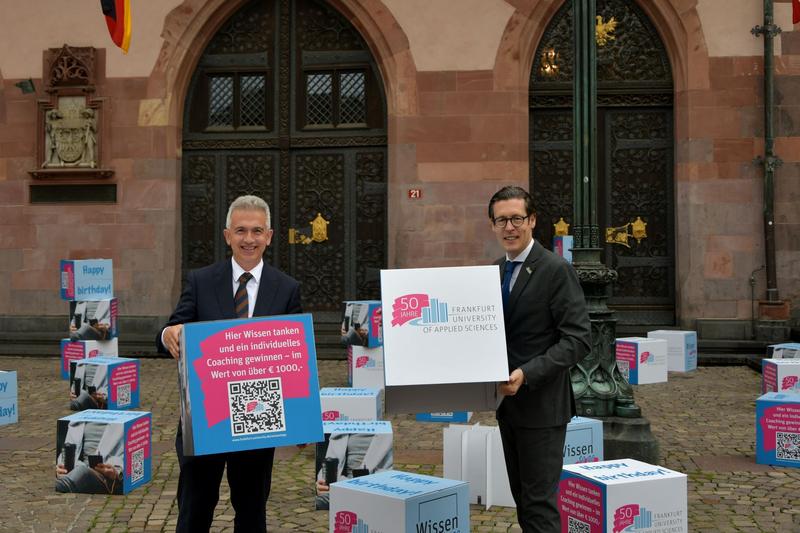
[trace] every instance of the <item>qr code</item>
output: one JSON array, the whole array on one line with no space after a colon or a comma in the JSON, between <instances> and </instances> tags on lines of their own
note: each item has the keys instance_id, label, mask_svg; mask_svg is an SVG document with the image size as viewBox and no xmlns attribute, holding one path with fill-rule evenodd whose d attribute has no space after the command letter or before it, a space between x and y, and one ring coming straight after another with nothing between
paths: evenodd
<instances>
[{"instance_id":1,"label":"qr code","mask_svg":"<svg viewBox=\"0 0 800 533\"><path fill-rule=\"evenodd\" d=\"M119 407L129 406L131 403L131 384L121 384L116 387L117 405Z\"/></svg>"},{"instance_id":2,"label":"qr code","mask_svg":"<svg viewBox=\"0 0 800 533\"><path fill-rule=\"evenodd\" d=\"M284 405L281 378L267 378L269 379L248 380L228 382L228 395L232 435L237 436L284 431L285 427Z\"/></svg>"},{"instance_id":3,"label":"qr code","mask_svg":"<svg viewBox=\"0 0 800 533\"><path fill-rule=\"evenodd\" d=\"M619 370L625 379L626 381L630 381L629 376L630 375L629 362L627 361L617 360L617 366Z\"/></svg>"},{"instance_id":4,"label":"qr code","mask_svg":"<svg viewBox=\"0 0 800 533\"><path fill-rule=\"evenodd\" d=\"M131 482L134 483L138 481L144 477L144 448L140 448L132 453L131 458Z\"/></svg>"},{"instance_id":5,"label":"qr code","mask_svg":"<svg viewBox=\"0 0 800 533\"><path fill-rule=\"evenodd\" d=\"M568 533L590 533L590 525L575 518L569 515L568 520Z\"/></svg>"},{"instance_id":6,"label":"qr code","mask_svg":"<svg viewBox=\"0 0 800 533\"><path fill-rule=\"evenodd\" d=\"M776 432L776 458L780 459L796 461L800 461L800 433Z\"/></svg>"}]
</instances>

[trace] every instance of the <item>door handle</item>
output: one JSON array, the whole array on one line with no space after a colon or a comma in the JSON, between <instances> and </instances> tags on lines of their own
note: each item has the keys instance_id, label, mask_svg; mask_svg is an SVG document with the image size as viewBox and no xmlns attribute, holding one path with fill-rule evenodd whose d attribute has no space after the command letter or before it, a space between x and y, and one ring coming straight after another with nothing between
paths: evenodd
<instances>
[{"instance_id":1,"label":"door handle","mask_svg":"<svg viewBox=\"0 0 800 533\"><path fill-rule=\"evenodd\" d=\"M320 243L328 240L328 234L327 227L330 222L323 217L319 212L316 217L308 223L311 227L311 235L309 236L294 228L289 228L288 233L288 240L289 244L300 244L307 245L316 242Z\"/></svg>"},{"instance_id":2,"label":"door handle","mask_svg":"<svg viewBox=\"0 0 800 533\"><path fill-rule=\"evenodd\" d=\"M634 238L639 243L647 237L646 230L647 223L642 220L638 215L636 220L619 227L610 227L606 228L606 243L613 244L618 244L630 248L629 238Z\"/></svg>"}]
</instances>

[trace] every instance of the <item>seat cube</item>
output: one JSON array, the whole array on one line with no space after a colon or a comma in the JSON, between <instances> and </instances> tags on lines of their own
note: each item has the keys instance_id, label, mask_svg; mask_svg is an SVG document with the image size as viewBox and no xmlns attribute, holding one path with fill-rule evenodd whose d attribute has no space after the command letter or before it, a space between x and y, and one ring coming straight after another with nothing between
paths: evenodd
<instances>
[{"instance_id":1,"label":"seat cube","mask_svg":"<svg viewBox=\"0 0 800 533\"><path fill-rule=\"evenodd\" d=\"M666 468L631 459L620 459L609 461L568 465L563 467L559 488L559 508L563 531L584 531L594 533L608 533L626 531L668 531L672 533L688 533L687 498L687 475Z\"/></svg>"},{"instance_id":2,"label":"seat cube","mask_svg":"<svg viewBox=\"0 0 800 533\"><path fill-rule=\"evenodd\" d=\"M464 482L392 470L338 482L331 485L329 520L329 531L336 533L366 532L374 531L404 533L439 532L465 533L470 531L469 496L468 484Z\"/></svg>"}]
</instances>

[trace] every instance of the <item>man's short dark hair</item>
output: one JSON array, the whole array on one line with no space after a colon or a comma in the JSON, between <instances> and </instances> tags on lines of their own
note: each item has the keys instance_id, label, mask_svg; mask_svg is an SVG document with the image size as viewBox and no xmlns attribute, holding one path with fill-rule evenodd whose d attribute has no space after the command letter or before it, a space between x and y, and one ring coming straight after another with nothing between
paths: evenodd
<instances>
[{"instance_id":1,"label":"man's short dark hair","mask_svg":"<svg viewBox=\"0 0 800 533\"><path fill-rule=\"evenodd\" d=\"M518 199L524 200L526 213L527 216L536 215L532 197L525 189L517 186L505 186L494 194L490 200L488 207L488 214L490 219L494 219L493 206L496 202L505 200Z\"/></svg>"}]
</instances>

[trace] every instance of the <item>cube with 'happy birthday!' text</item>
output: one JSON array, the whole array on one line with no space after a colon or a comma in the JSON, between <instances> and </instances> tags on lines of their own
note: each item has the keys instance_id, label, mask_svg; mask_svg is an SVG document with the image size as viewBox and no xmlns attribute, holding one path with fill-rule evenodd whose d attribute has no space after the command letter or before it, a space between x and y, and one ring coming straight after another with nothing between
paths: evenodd
<instances>
[{"instance_id":1,"label":"cube with 'happy birthday!' text","mask_svg":"<svg viewBox=\"0 0 800 533\"><path fill-rule=\"evenodd\" d=\"M329 531L336 533L368 532L427 533L469 533L470 527L469 492L467 482L440 478L419 474L390 470L337 482L331 485L329 520Z\"/></svg>"},{"instance_id":2,"label":"cube with 'happy birthday!' text","mask_svg":"<svg viewBox=\"0 0 800 533\"><path fill-rule=\"evenodd\" d=\"M688 533L687 500L687 475L672 470L631 459L618 459L607 461L567 465L563 466L559 488L559 509L562 525L562 532L611 533L625 531L661 531L673 533Z\"/></svg>"},{"instance_id":3,"label":"cube with 'happy birthday!' text","mask_svg":"<svg viewBox=\"0 0 800 533\"><path fill-rule=\"evenodd\" d=\"M18 398L17 375L17 371L0 371L0 426L18 422Z\"/></svg>"},{"instance_id":4,"label":"cube with 'happy birthday!' text","mask_svg":"<svg viewBox=\"0 0 800 533\"><path fill-rule=\"evenodd\" d=\"M383 409L383 394L382 389L366 387L359 388L341 387L324 387L319 391L322 413L322 421L378 420L382 417Z\"/></svg>"},{"instance_id":5,"label":"cube with 'happy birthday!' text","mask_svg":"<svg viewBox=\"0 0 800 533\"><path fill-rule=\"evenodd\" d=\"M113 286L113 272L112 259L88 259L84 260L60 260L61 285L60 295L63 300L80 300L84 301L109 299L114 297Z\"/></svg>"}]
</instances>

